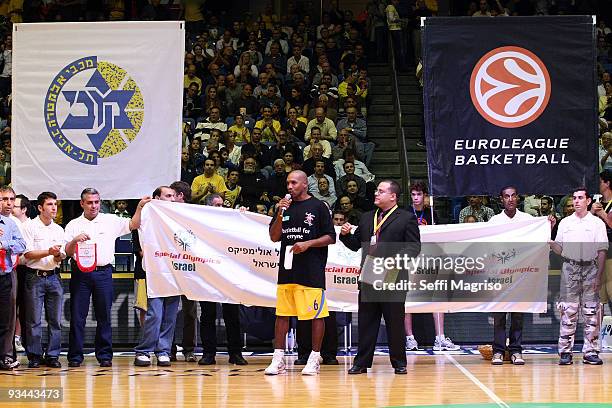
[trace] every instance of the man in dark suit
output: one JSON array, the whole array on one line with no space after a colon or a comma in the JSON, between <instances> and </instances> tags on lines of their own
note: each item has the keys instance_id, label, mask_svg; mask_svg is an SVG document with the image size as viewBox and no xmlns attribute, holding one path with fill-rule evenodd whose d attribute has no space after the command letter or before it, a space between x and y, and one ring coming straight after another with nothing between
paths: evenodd
<instances>
[{"instance_id":1,"label":"man in dark suit","mask_svg":"<svg viewBox=\"0 0 612 408\"><path fill-rule=\"evenodd\" d=\"M375 193L375 204L377 209L364 213L355 232L351 234L353 226L347 222L342 226L340 239L349 249L356 251L362 247L362 279L367 268L365 264L376 262L376 258L394 258L398 254L416 257L420 251L420 235L416 220L413 214L398 207L397 203L400 196L400 185L392 180L385 180L380 182ZM405 292L393 291L378 291L364 279L360 282L358 324L359 341L358 352L349 374L357 374L366 373L368 368L372 365L381 316L385 318L389 348L390 360L396 374L406 374L405 336L404 321L405 312L404 308Z\"/></svg>"}]
</instances>

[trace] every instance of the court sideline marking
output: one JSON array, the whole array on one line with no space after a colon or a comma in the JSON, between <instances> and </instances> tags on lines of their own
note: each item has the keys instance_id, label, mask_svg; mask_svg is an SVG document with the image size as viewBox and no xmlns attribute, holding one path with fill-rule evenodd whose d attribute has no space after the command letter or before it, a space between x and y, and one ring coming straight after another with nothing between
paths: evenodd
<instances>
[{"instance_id":1,"label":"court sideline marking","mask_svg":"<svg viewBox=\"0 0 612 408\"><path fill-rule=\"evenodd\" d=\"M468 369L464 367L450 354L446 354L447 359L453 363L459 370L475 384L484 392L488 395L490 399L494 401L498 406L505 408L510 408L509 405L502 400L490 389L486 386L471 373Z\"/></svg>"}]
</instances>

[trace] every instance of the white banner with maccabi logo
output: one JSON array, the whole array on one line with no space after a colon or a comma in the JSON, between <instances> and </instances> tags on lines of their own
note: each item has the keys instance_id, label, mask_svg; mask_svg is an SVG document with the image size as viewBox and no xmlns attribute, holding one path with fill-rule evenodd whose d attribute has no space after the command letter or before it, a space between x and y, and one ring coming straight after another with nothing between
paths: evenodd
<instances>
[{"instance_id":1,"label":"white banner with maccabi logo","mask_svg":"<svg viewBox=\"0 0 612 408\"><path fill-rule=\"evenodd\" d=\"M147 274L147 288L149 297L184 295L191 299L272 307L276 304L276 286L280 245L270 241L268 233L269 217L252 213L241 213L237 210L167 202L155 200L145 206L140 234ZM540 313L546 311L548 266L548 240L550 227L545 217L506 225L472 224L427 226L421 228L424 251L415 260L421 264L409 280L416 287L409 291L407 310L414 312L474 312L509 311ZM360 252L353 252L338 242L330 247L326 272L326 295L331 311L357 311L357 305ZM435 281L443 280L443 274L437 279L432 280L431 275L438 266L427 264L434 258L443 263L450 262L455 270L463 275L460 286L451 283L445 288ZM425 301L422 296L432 291L450 293L446 301ZM486 274L477 270L480 262L487 268ZM456 248L459 241L465 244L461 249Z\"/></svg>"},{"instance_id":2,"label":"white banner with maccabi logo","mask_svg":"<svg viewBox=\"0 0 612 408\"><path fill-rule=\"evenodd\" d=\"M184 30L182 22L106 22L90 23L14 24L13 29L13 90L12 113L13 126L12 177L14 190L34 198L42 191L54 191L61 199L78 199L82 189L87 186L96 187L106 199L136 198L148 194L159 185L167 184L180 178L181 118L182 110Z\"/></svg>"}]
</instances>

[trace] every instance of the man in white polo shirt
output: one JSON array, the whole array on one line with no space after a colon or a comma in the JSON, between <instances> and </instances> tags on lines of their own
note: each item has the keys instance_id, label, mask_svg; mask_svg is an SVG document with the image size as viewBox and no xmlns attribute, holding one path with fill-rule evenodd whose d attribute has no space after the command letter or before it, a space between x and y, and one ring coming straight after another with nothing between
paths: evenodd
<instances>
[{"instance_id":1,"label":"man in white polo shirt","mask_svg":"<svg viewBox=\"0 0 612 408\"><path fill-rule=\"evenodd\" d=\"M59 357L61 349L61 323L63 299L63 290L60 277L60 264L62 260L66 256L63 252L64 238L64 229L52 221L57 216L57 196L51 192L43 192L38 197L37 203L40 215L23 225L23 236L26 242L26 249L23 256L25 272L24 299L25 308L20 311L26 315L23 329L26 334L26 350L30 368L38 368L42 362L50 368L61 368ZM42 318L43 303L48 327L48 346L43 360L42 335L43 337Z\"/></svg>"},{"instance_id":2,"label":"man in white polo shirt","mask_svg":"<svg viewBox=\"0 0 612 408\"><path fill-rule=\"evenodd\" d=\"M532 216L517 209L519 197L516 187L512 186L506 186L500 190L500 196L504 209L501 213L493 216L488 223L503 224L510 223L532 218ZM515 365L524 365L525 362L522 356L522 345L523 313L517 312L511 312L511 323L509 335L509 342L508 349L511 355L511 362ZM493 312L494 324L494 331L493 352L492 365L503 365L503 358L506 348L506 312Z\"/></svg>"},{"instance_id":3,"label":"man in white polo shirt","mask_svg":"<svg viewBox=\"0 0 612 408\"><path fill-rule=\"evenodd\" d=\"M573 214L561 220L555 240L551 242L551 249L564 258L561 274L560 299L558 305L561 315L558 348L560 356L559 365L572 365L572 352L577 324L579 311L582 307L584 336L583 353L583 363L593 365L600 365L604 363L598 356L600 350L599 335L601 322L598 315L600 279L605 267L606 255L608 248L608 241L605 224L601 219L591 214L588 210L591 200L585 187L580 187L573 191L572 200L575 210Z\"/></svg>"},{"instance_id":4,"label":"man in white polo shirt","mask_svg":"<svg viewBox=\"0 0 612 408\"><path fill-rule=\"evenodd\" d=\"M96 357L101 367L112 367L112 354L111 307L113 299L112 264L115 252L115 239L140 227L142 207L152 199L146 196L139 202L135 213L131 219L118 217L113 214L100 213L100 194L95 188L87 188L82 191L80 203L84 213L79 217L69 222L65 231L65 253L72 258L70 286L71 301L70 306L71 311L68 359L70 367L79 367L83 361L83 346L85 326L91 296L94 303L94 311L97 324L95 344Z\"/></svg>"}]
</instances>

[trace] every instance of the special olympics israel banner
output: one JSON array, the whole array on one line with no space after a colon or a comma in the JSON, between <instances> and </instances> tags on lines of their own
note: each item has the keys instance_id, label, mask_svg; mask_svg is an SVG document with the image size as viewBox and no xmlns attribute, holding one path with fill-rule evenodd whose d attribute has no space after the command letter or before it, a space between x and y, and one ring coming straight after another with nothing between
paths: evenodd
<instances>
[{"instance_id":1,"label":"special olympics israel banner","mask_svg":"<svg viewBox=\"0 0 612 408\"><path fill-rule=\"evenodd\" d=\"M450 18L427 18L424 23L423 42L425 132L427 138L429 170L432 194L443 196L496 193L504 185L516 185L521 193L566 194L577 186L595 187L597 172L597 106L595 60L595 26L591 16L548 16L542 17Z\"/></svg>"},{"instance_id":2,"label":"special olympics israel banner","mask_svg":"<svg viewBox=\"0 0 612 408\"><path fill-rule=\"evenodd\" d=\"M149 297L186 295L189 299L272 307L276 304L276 285L280 245L270 241L268 231L270 217L252 213L241 213L237 210L167 202L155 200L145 206L140 234L147 274L147 288ZM443 302L422 301L418 296L410 297L411 293L422 294L421 285L431 283L431 270L425 262L410 279L418 289L409 293L407 310L418 312L519 311L537 313L546 312L548 265L548 240L550 227L545 216L522 222L505 225L474 224L444 225L421 227L421 234L424 250L418 258L422 260L429 256L439 256L440 251L456 254L457 241L464 241L464 246L460 251L475 258L484 255L483 261L496 277L488 279L499 284L499 295L493 293L487 302L466 298L456 302L457 297L470 296L472 284L484 282L481 276L466 268L464 288L447 288L455 301ZM330 309L338 311L357 311L357 305L360 253L350 251L339 242L330 246L326 274L327 297ZM510 242L511 250L495 249L495 242L504 244L505 249ZM488 253L483 253L478 246L487 248Z\"/></svg>"},{"instance_id":3,"label":"special olympics israel banner","mask_svg":"<svg viewBox=\"0 0 612 408\"><path fill-rule=\"evenodd\" d=\"M14 24L13 29L13 154L13 185L16 191L35 198L41 191L53 190L61 199L77 199L85 186L95 186L106 199L135 198L150 194L155 187L180 179L181 118L182 110L184 30L182 22L104 22L87 23Z\"/></svg>"}]
</instances>

